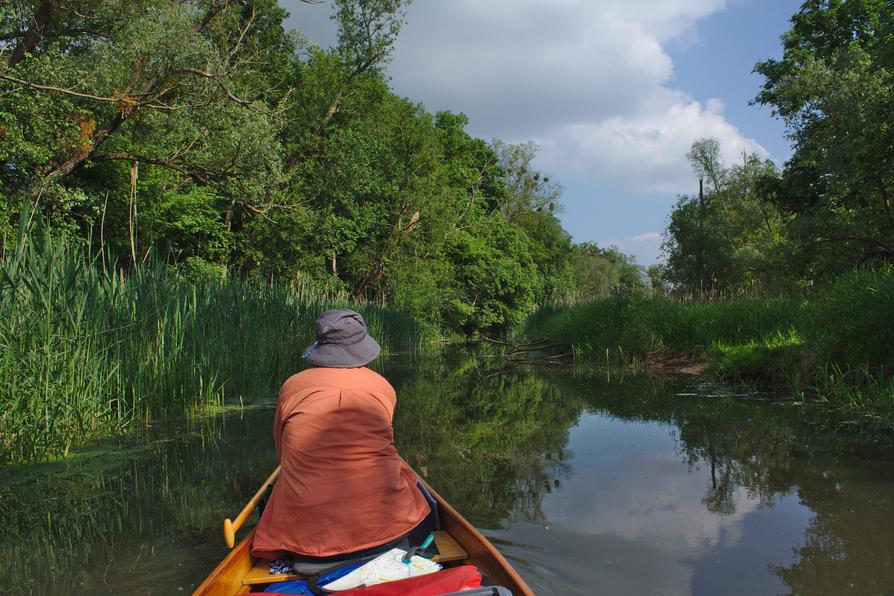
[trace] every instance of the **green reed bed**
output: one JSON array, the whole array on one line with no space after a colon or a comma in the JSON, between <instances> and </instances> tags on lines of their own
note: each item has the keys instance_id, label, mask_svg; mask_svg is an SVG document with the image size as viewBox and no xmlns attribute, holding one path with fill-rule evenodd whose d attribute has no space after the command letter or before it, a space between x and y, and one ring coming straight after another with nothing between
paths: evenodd
<instances>
[{"instance_id":1,"label":"green reed bed","mask_svg":"<svg viewBox=\"0 0 894 596\"><path fill-rule=\"evenodd\" d=\"M806 342L814 347L818 361L861 367L884 367L889 374L894 366L894 265L889 267L854 272L840 278L811 303L802 324Z\"/></svg>"},{"instance_id":2,"label":"green reed bed","mask_svg":"<svg viewBox=\"0 0 894 596\"><path fill-rule=\"evenodd\" d=\"M190 283L161 263L148 263L127 274L119 270L104 270L79 248L48 237L22 240L17 249L0 255L0 462L31 460L66 454L71 448L108 433L164 415L190 413L249 398L272 396L284 378L298 369L302 351L313 338L313 320L322 309L348 305L344 300L231 279ZM395 311L371 305L351 305L365 316L371 332L387 350L414 349L427 333L415 321Z\"/></svg>"},{"instance_id":3,"label":"green reed bed","mask_svg":"<svg viewBox=\"0 0 894 596\"><path fill-rule=\"evenodd\" d=\"M852 271L809 298L747 299L697 303L641 298L610 298L576 306L542 308L524 323L523 332L527 337L544 337L573 344L578 353L602 361L628 363L648 358L651 354L690 354L707 360L715 375L785 390L805 398L815 398L837 410L849 422L863 421L874 427L894 429L894 286L894 267Z\"/></svg>"},{"instance_id":4,"label":"green reed bed","mask_svg":"<svg viewBox=\"0 0 894 596\"><path fill-rule=\"evenodd\" d=\"M523 333L530 337L543 337L571 343L585 351L601 354L607 349L613 354L625 354L632 357L641 357L661 350L680 351L705 349L716 342L742 343L792 328L804 305L800 301L788 299L758 300L753 299L710 303L680 303L659 299L614 297L570 307L545 307L533 314L524 324Z\"/></svg>"}]
</instances>

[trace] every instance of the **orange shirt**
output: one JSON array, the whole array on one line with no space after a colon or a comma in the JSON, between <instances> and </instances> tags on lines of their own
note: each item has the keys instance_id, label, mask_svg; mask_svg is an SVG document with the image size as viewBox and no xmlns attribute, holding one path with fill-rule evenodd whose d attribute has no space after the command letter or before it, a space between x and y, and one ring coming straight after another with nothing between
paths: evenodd
<instances>
[{"instance_id":1,"label":"orange shirt","mask_svg":"<svg viewBox=\"0 0 894 596\"><path fill-rule=\"evenodd\" d=\"M310 368L289 378L281 388L274 423L273 434L282 469L255 533L252 549L254 556L276 558L291 553L315 557L338 555L378 546L404 535L421 522L429 512L428 504L416 486L417 477L400 458L393 443L392 419L396 401L395 391L388 381L370 369Z\"/></svg>"}]
</instances>

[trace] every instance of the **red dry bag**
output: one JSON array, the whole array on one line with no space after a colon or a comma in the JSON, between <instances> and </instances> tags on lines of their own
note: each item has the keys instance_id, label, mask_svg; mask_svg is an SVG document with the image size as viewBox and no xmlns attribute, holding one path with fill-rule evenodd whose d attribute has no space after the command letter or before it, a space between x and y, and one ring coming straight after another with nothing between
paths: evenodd
<instances>
[{"instance_id":1,"label":"red dry bag","mask_svg":"<svg viewBox=\"0 0 894 596\"><path fill-rule=\"evenodd\" d=\"M481 587L482 575L475 566L465 565L411 578L393 581L372 586L337 592L337 594L347 596L433 596L477 588Z\"/></svg>"}]
</instances>

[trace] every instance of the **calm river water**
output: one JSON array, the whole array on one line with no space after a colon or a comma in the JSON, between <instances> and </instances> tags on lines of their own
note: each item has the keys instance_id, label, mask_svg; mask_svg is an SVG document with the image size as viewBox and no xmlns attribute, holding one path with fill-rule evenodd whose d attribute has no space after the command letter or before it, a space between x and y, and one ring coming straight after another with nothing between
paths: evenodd
<instances>
[{"instance_id":1,"label":"calm river water","mask_svg":"<svg viewBox=\"0 0 894 596\"><path fill-rule=\"evenodd\" d=\"M685 380L612 373L600 369L550 370L520 367L506 369L500 357L477 357L459 352L421 357L392 356L379 367L398 389L399 403L395 423L399 450L446 498L501 549L538 594L894 594L894 462L891 449L820 431L791 406L735 399ZM224 555L221 519L234 516L275 464L270 429L273 406L262 406L215 418L160 424L112 446L85 452L66 462L0 470L0 591L41 594L188 594Z\"/></svg>"}]
</instances>

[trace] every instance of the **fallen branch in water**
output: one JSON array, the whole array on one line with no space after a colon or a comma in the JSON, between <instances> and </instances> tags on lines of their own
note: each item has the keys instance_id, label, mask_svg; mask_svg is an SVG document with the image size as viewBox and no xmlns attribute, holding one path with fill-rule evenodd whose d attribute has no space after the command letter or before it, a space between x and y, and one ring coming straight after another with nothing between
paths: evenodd
<instances>
[{"instance_id":1,"label":"fallen branch in water","mask_svg":"<svg viewBox=\"0 0 894 596\"><path fill-rule=\"evenodd\" d=\"M507 348L506 354L509 359L517 363L528 362L533 364L540 363L553 363L573 357L571 349L571 344L542 338L520 344L516 344L483 336L480 336L484 341ZM552 351L561 351L558 353L549 353Z\"/></svg>"}]
</instances>

